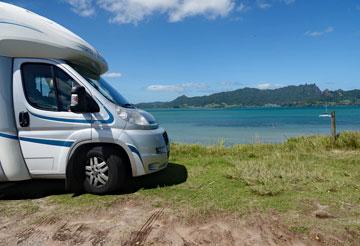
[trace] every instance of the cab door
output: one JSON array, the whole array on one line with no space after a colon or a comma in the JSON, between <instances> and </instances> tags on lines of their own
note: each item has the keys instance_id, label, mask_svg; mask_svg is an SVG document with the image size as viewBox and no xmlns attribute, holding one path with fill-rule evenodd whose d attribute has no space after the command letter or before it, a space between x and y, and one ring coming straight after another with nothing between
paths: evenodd
<instances>
[{"instance_id":1,"label":"cab door","mask_svg":"<svg viewBox=\"0 0 360 246\"><path fill-rule=\"evenodd\" d=\"M71 147L77 143L91 140L91 125L92 115L88 113L74 113L70 111L71 91L72 87L76 85L82 85L79 81L65 70L60 62L38 59L15 59L13 69L13 95L15 114L18 131L18 136L23 155L26 163L32 176L64 176L67 162L67 157Z\"/></svg>"}]
</instances>

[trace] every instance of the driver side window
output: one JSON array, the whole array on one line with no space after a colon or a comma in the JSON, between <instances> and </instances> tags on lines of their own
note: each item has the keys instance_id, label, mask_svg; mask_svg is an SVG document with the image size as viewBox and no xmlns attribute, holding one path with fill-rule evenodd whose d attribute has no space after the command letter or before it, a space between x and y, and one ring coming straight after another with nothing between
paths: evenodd
<instances>
[{"instance_id":1,"label":"driver side window","mask_svg":"<svg viewBox=\"0 0 360 246\"><path fill-rule=\"evenodd\" d=\"M78 83L70 76L59 68L53 65L42 63L24 63L21 67L23 83L26 97L28 101L33 107L44 110L53 111L61 111L66 112L70 111L71 91L73 86L78 86Z\"/></svg>"},{"instance_id":2,"label":"driver side window","mask_svg":"<svg viewBox=\"0 0 360 246\"><path fill-rule=\"evenodd\" d=\"M52 75L52 70L50 65L44 64L24 64L22 67L23 79L24 87L26 96L29 103L33 106L37 108L52 111L58 111L55 89L54 79Z\"/></svg>"}]
</instances>

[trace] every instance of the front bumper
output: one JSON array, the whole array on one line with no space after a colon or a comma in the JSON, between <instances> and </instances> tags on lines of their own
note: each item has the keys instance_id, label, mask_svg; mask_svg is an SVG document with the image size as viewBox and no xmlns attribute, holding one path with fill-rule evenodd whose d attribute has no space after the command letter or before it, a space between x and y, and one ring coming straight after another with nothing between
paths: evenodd
<instances>
[{"instance_id":1,"label":"front bumper","mask_svg":"<svg viewBox=\"0 0 360 246\"><path fill-rule=\"evenodd\" d=\"M121 138L127 145L131 153L133 158L132 169L133 176L139 176L156 172L163 169L167 167L169 158L170 150L170 145L168 137L166 131L162 128L151 130L125 130Z\"/></svg>"}]
</instances>

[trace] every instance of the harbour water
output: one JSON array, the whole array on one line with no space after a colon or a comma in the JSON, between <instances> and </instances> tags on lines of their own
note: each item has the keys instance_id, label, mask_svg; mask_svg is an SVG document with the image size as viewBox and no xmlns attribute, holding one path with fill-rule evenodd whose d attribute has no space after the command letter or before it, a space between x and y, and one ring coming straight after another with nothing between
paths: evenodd
<instances>
[{"instance_id":1,"label":"harbour water","mask_svg":"<svg viewBox=\"0 0 360 246\"><path fill-rule=\"evenodd\" d=\"M290 137L302 135L326 134L330 134L330 118L322 118L318 116L326 111L324 107L306 107L302 108L240 108L218 109L153 109L147 110L153 114L161 125L166 128L170 137L171 141L181 143L215 144L220 141L224 141L225 145L230 145L242 143L273 143L282 142ZM338 131L360 131L360 106L339 106L337 107L328 107L327 112L335 111Z\"/></svg>"}]
</instances>

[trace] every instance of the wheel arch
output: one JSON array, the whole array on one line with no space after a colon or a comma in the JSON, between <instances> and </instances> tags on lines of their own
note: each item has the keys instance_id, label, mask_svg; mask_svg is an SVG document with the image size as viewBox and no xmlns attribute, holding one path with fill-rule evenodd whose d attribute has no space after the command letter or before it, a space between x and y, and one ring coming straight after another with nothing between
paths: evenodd
<instances>
[{"instance_id":1,"label":"wheel arch","mask_svg":"<svg viewBox=\"0 0 360 246\"><path fill-rule=\"evenodd\" d=\"M66 174L66 188L70 190L77 191L82 188L83 173L79 171L78 165L81 158L83 154L87 153L88 150L92 148L101 146L102 147L107 147L112 148L119 152L121 156L126 163L127 171L128 176L136 176L136 164L131 151L127 146L112 142L83 142L74 146L70 151L67 159Z\"/></svg>"}]
</instances>

